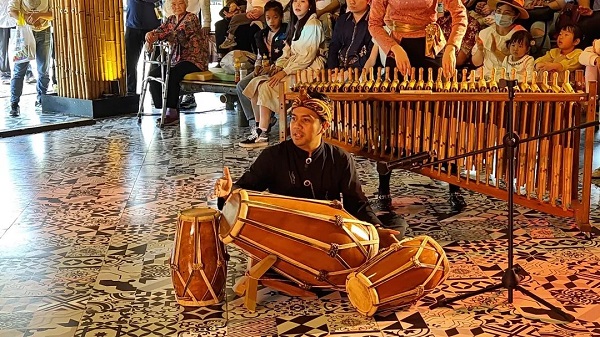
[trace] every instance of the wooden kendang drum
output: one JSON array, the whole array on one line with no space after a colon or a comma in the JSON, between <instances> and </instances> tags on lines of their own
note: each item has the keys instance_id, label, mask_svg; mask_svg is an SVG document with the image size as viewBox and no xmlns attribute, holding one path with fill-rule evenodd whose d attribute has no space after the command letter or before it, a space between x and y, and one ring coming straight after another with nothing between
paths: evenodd
<instances>
[{"instance_id":1,"label":"wooden kendang drum","mask_svg":"<svg viewBox=\"0 0 600 337\"><path fill-rule=\"evenodd\" d=\"M225 244L232 243L243 250L256 260L272 259L270 266L274 270L303 289L309 289L313 287L344 290L347 275L376 255L378 248L379 238L375 227L368 223L358 220L344 210L339 202L303 199L236 189L231 195L224 206L220 222L220 237Z\"/></svg>"},{"instance_id":2,"label":"wooden kendang drum","mask_svg":"<svg viewBox=\"0 0 600 337\"><path fill-rule=\"evenodd\" d=\"M449 275L449 262L441 246L431 238L426 235L413 238L408 238L394 244L383 250L374 258L348 276L346 288L351 304L363 315L372 316L377 310L388 311L413 303L431 291L440 284L444 282Z\"/></svg>"},{"instance_id":3,"label":"wooden kendang drum","mask_svg":"<svg viewBox=\"0 0 600 337\"><path fill-rule=\"evenodd\" d=\"M216 304L222 301L225 292L226 274L227 270L225 249L223 243L219 240L216 225L218 220L219 212L210 208L195 208L179 212L177 231L175 238L175 246L172 252L171 259L172 280L176 295L177 302L183 306L204 306Z\"/></svg>"}]
</instances>

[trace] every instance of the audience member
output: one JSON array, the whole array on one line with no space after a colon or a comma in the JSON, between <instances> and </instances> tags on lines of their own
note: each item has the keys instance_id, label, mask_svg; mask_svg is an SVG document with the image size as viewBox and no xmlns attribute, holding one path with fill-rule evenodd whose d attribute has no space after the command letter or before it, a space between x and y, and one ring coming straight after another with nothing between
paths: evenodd
<instances>
[{"instance_id":1,"label":"audience member","mask_svg":"<svg viewBox=\"0 0 600 337\"><path fill-rule=\"evenodd\" d=\"M341 15L336 21L328 53L327 68L338 68L347 69L352 68L367 69L375 66L378 58L379 48L373 39L368 29L369 11L369 0L353 0L347 2L347 13Z\"/></svg>"},{"instance_id":2,"label":"audience member","mask_svg":"<svg viewBox=\"0 0 600 337\"><path fill-rule=\"evenodd\" d=\"M478 76L482 73L486 80L491 80L492 69L500 68L506 56L510 54L506 43L512 36L516 32L525 28L515 23L518 18L525 19L529 17L527 12L522 5L522 0L511 0L503 1L489 0L488 6L495 9L494 16L495 24L480 31L475 47L473 49L472 62L475 67L482 67L482 72L477 72Z\"/></svg>"},{"instance_id":3,"label":"audience member","mask_svg":"<svg viewBox=\"0 0 600 337\"><path fill-rule=\"evenodd\" d=\"M46 94L50 80L49 74L51 34L50 23L53 18L50 6L50 0L10 0L9 5L10 15L16 19L22 14L26 22L32 29L36 44L36 59L38 78L36 88L37 96L35 104L36 107L41 107L41 96ZM14 73L11 82L11 103L10 116L18 116L20 113L19 103L22 92L24 79L30 62L19 63L14 66Z\"/></svg>"},{"instance_id":4,"label":"audience member","mask_svg":"<svg viewBox=\"0 0 600 337\"><path fill-rule=\"evenodd\" d=\"M585 71L586 87L589 81L597 81L600 70L600 39L598 39L593 42L592 46L587 47L579 56L579 61L581 65L585 66ZM599 179L600 177L600 168L597 173Z\"/></svg>"},{"instance_id":5,"label":"audience member","mask_svg":"<svg viewBox=\"0 0 600 337\"><path fill-rule=\"evenodd\" d=\"M227 0L225 6L220 10L219 15L223 18L215 23L215 40L217 48L217 58L218 62L217 67L220 67L220 62L227 52L228 49L223 49L219 46L225 41L227 36L227 32L231 18L237 14L244 13L246 9L246 0ZM236 37L237 40L240 37Z\"/></svg>"},{"instance_id":6,"label":"audience member","mask_svg":"<svg viewBox=\"0 0 600 337\"><path fill-rule=\"evenodd\" d=\"M247 0L247 12L233 15L230 19L229 26L226 39L219 47L222 49L230 49L236 46L235 35L236 31L240 26L251 23L253 21L262 21L264 17L264 6L267 0Z\"/></svg>"},{"instance_id":7,"label":"audience member","mask_svg":"<svg viewBox=\"0 0 600 337\"><path fill-rule=\"evenodd\" d=\"M470 61L470 56L477 39L477 35L481 29L479 22L473 17L469 15L467 18L468 20L467 28L460 48L456 49L456 66L459 67L466 66ZM449 11L445 10L442 16L438 17L437 22L441 28L445 38L449 40L452 30L452 19ZM462 0L465 7L470 1Z\"/></svg>"},{"instance_id":8,"label":"audience member","mask_svg":"<svg viewBox=\"0 0 600 337\"><path fill-rule=\"evenodd\" d=\"M258 78L252 80L243 92L246 96L251 98L255 97L260 113L254 115L259 125L246 140L242 141L239 145L243 147L262 147L268 145L268 136L267 132L270 120L271 113L279 110L279 86L281 82L289 83L297 71L309 68L315 70L322 69L325 64L324 57L320 55L321 46L324 40L321 23L316 16L316 0L294 0L290 9L291 21L288 25L288 29L286 33L286 43L282 54L270 71L268 80L260 82Z\"/></svg>"},{"instance_id":9,"label":"audience member","mask_svg":"<svg viewBox=\"0 0 600 337\"><path fill-rule=\"evenodd\" d=\"M146 47L150 48L157 41L168 41L173 47L172 59L169 76L166 105L167 113L163 125L171 125L179 123L179 110L178 106L181 80L189 73L208 70L208 38L201 33L201 28L198 16L186 11L187 5L187 0L171 0L171 7L173 15L169 17L162 25L146 34ZM156 108L162 108L162 85L153 80L150 84L150 92ZM160 66L149 71L150 76L159 77L161 72Z\"/></svg>"},{"instance_id":10,"label":"audience member","mask_svg":"<svg viewBox=\"0 0 600 337\"><path fill-rule=\"evenodd\" d=\"M267 27L257 33L255 37L258 48L258 54L255 66L254 71L249 74L240 80L236 86L236 90L239 100L247 119L253 128L253 121L258 128L260 119L260 111L257 105L257 94L251 98L244 95L243 91L254 78L261 77L267 79L270 68L283 53L283 49L285 45L287 24L282 23L283 15L283 7L281 3L275 0L271 0L266 3L264 8ZM273 117L271 117L267 131L268 133L277 120ZM267 62L270 65L266 66Z\"/></svg>"},{"instance_id":11,"label":"audience member","mask_svg":"<svg viewBox=\"0 0 600 337\"><path fill-rule=\"evenodd\" d=\"M128 8L126 16L125 43L126 65L126 78L127 94L132 95L137 93L137 66L142 49L144 45L146 34L160 25L160 20L155 12L155 7L160 0L152 0L148 1L136 0L128 0Z\"/></svg>"},{"instance_id":12,"label":"audience member","mask_svg":"<svg viewBox=\"0 0 600 337\"><path fill-rule=\"evenodd\" d=\"M201 19L202 26L201 31L204 36L208 38L210 34L211 28L211 21L210 0L187 0L189 1L187 9L188 12L198 15ZM197 105L193 94L187 94L182 97L180 105L180 109L194 109Z\"/></svg>"},{"instance_id":13,"label":"audience member","mask_svg":"<svg viewBox=\"0 0 600 337\"><path fill-rule=\"evenodd\" d=\"M552 72L553 71L561 71L568 70L572 71L582 67L578 60L582 50L577 48L582 38L582 33L580 27L573 25L568 25L561 28L557 41L557 48L554 48L549 51L543 56L535 60L535 70Z\"/></svg>"},{"instance_id":14,"label":"audience member","mask_svg":"<svg viewBox=\"0 0 600 337\"><path fill-rule=\"evenodd\" d=\"M600 38L600 0L578 0L580 16L579 22L577 24L581 29L583 33L583 39L580 47L586 47L591 46L593 41Z\"/></svg>"},{"instance_id":15,"label":"audience member","mask_svg":"<svg viewBox=\"0 0 600 337\"><path fill-rule=\"evenodd\" d=\"M526 75L534 73L534 58L529 54L532 44L535 43L530 33L525 30L520 30L522 31L515 32L506 43L507 47L510 51L510 55L506 56L502 64L502 66L507 72L508 77L512 76L513 68L516 72L516 80L520 83L525 83L531 79Z\"/></svg>"}]
</instances>

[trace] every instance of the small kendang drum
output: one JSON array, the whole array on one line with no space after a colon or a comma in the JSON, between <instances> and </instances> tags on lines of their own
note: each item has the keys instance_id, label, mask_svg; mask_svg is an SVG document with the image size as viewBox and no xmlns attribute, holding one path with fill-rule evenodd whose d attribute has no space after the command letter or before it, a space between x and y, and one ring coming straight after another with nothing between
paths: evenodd
<instances>
[{"instance_id":1,"label":"small kendang drum","mask_svg":"<svg viewBox=\"0 0 600 337\"><path fill-rule=\"evenodd\" d=\"M172 280L176 295L177 302L183 306L206 306L216 304L222 301L225 292L226 274L226 255L223 243L219 240L216 226L219 214L216 210L204 207L186 210L179 213L177 230L175 238L175 246L172 252L170 263L171 267Z\"/></svg>"},{"instance_id":2,"label":"small kendang drum","mask_svg":"<svg viewBox=\"0 0 600 337\"><path fill-rule=\"evenodd\" d=\"M377 254L379 238L375 227L368 223L358 220L344 210L339 202L296 198L278 195L248 191L239 189L233 192L225 204L220 221L220 236L225 244L233 243L255 259L261 260L270 255L278 257L272 268L304 289L309 289L313 287L344 290L346 276Z\"/></svg>"},{"instance_id":3,"label":"small kendang drum","mask_svg":"<svg viewBox=\"0 0 600 337\"><path fill-rule=\"evenodd\" d=\"M362 315L371 316L378 310L389 311L413 303L431 291L440 284L444 282L449 275L449 262L441 246L431 238L426 235L413 238L408 238L393 244L388 248L382 251L374 258L347 277L346 289L351 303Z\"/></svg>"}]
</instances>

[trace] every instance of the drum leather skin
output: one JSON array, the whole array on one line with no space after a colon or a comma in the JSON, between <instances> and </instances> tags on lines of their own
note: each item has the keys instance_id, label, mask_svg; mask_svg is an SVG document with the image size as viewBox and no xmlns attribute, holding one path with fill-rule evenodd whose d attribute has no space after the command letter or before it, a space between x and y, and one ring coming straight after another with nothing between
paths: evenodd
<instances>
[{"instance_id":1,"label":"drum leather skin","mask_svg":"<svg viewBox=\"0 0 600 337\"><path fill-rule=\"evenodd\" d=\"M348 296L353 306L361 313L370 317L377 311L387 311L411 304L430 292L449 276L449 262L441 246L431 238L427 236L418 237L405 239L380 252L377 256L362 266L355 272L349 275L346 285Z\"/></svg>"}]
</instances>

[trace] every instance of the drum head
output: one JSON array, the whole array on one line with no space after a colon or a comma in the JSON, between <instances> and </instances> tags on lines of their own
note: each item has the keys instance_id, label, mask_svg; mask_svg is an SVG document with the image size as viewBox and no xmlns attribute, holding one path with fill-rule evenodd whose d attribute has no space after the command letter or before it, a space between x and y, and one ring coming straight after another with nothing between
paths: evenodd
<instances>
[{"instance_id":1,"label":"drum head","mask_svg":"<svg viewBox=\"0 0 600 337\"><path fill-rule=\"evenodd\" d=\"M232 233L232 232L240 216L246 216L240 213L245 209L247 213L247 206L243 204L243 200L247 198L247 193L243 190L235 190L230 196L227 200L224 206L222 211L222 215L219 224L219 235L223 240L231 234L234 235L238 233Z\"/></svg>"},{"instance_id":2,"label":"drum head","mask_svg":"<svg viewBox=\"0 0 600 337\"><path fill-rule=\"evenodd\" d=\"M371 283L363 274L357 273L353 273L348 276L346 283L346 290L348 294L348 297L351 303L356 309L360 313L367 316L372 316L376 311L379 300L377 292L372 288L370 287Z\"/></svg>"},{"instance_id":3,"label":"drum head","mask_svg":"<svg viewBox=\"0 0 600 337\"><path fill-rule=\"evenodd\" d=\"M193 221L196 219L201 222L208 221L212 221L218 213L218 211L214 209L207 207L200 207L198 208L194 208L185 210L180 212L179 219L187 221Z\"/></svg>"}]
</instances>

